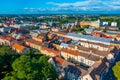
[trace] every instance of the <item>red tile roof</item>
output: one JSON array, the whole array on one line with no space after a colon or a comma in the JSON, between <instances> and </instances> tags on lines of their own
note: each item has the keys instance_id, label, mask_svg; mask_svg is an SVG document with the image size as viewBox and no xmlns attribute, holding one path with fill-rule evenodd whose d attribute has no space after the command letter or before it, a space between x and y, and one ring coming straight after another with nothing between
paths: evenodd
<instances>
[{"instance_id":1,"label":"red tile roof","mask_svg":"<svg viewBox=\"0 0 120 80\"><path fill-rule=\"evenodd\" d=\"M59 32L55 32L51 31L51 33L53 33L59 36L62 35L60 36L65 36L67 33L63 31Z\"/></svg>"},{"instance_id":2,"label":"red tile roof","mask_svg":"<svg viewBox=\"0 0 120 80\"><path fill-rule=\"evenodd\" d=\"M11 42L12 41L17 40L11 36L1 36L0 38L4 40L7 40Z\"/></svg>"},{"instance_id":3,"label":"red tile roof","mask_svg":"<svg viewBox=\"0 0 120 80\"><path fill-rule=\"evenodd\" d=\"M95 32L92 34L102 34L102 32Z\"/></svg>"},{"instance_id":4,"label":"red tile roof","mask_svg":"<svg viewBox=\"0 0 120 80\"><path fill-rule=\"evenodd\" d=\"M52 53L57 56L59 55L59 51L56 51L52 49L45 47L41 47L41 50L44 50L45 52L45 50L49 52L50 53Z\"/></svg>"},{"instance_id":5,"label":"red tile roof","mask_svg":"<svg viewBox=\"0 0 120 80\"><path fill-rule=\"evenodd\" d=\"M45 37L41 36L36 37L39 39L43 39Z\"/></svg>"},{"instance_id":6,"label":"red tile roof","mask_svg":"<svg viewBox=\"0 0 120 80\"><path fill-rule=\"evenodd\" d=\"M11 47L14 48L17 50L22 51L25 47L21 45L16 43L17 44L15 44Z\"/></svg>"},{"instance_id":7,"label":"red tile roof","mask_svg":"<svg viewBox=\"0 0 120 80\"><path fill-rule=\"evenodd\" d=\"M71 38L64 37L63 42L66 42L72 40Z\"/></svg>"},{"instance_id":8,"label":"red tile roof","mask_svg":"<svg viewBox=\"0 0 120 80\"><path fill-rule=\"evenodd\" d=\"M27 37L23 36L20 36L20 39L25 39Z\"/></svg>"},{"instance_id":9,"label":"red tile roof","mask_svg":"<svg viewBox=\"0 0 120 80\"><path fill-rule=\"evenodd\" d=\"M37 41L36 41L32 39L27 39L26 42L31 43L36 45L40 45L41 47L42 43Z\"/></svg>"},{"instance_id":10,"label":"red tile roof","mask_svg":"<svg viewBox=\"0 0 120 80\"><path fill-rule=\"evenodd\" d=\"M71 54L76 56L80 55L80 52L78 51L73 50L66 48L62 48L61 51Z\"/></svg>"},{"instance_id":11,"label":"red tile roof","mask_svg":"<svg viewBox=\"0 0 120 80\"><path fill-rule=\"evenodd\" d=\"M65 60L61 58L56 56L57 57L53 57L53 59L56 65L56 63L58 63L63 67L67 67L69 65L75 66L76 65L72 63Z\"/></svg>"},{"instance_id":12,"label":"red tile roof","mask_svg":"<svg viewBox=\"0 0 120 80\"><path fill-rule=\"evenodd\" d=\"M120 37L120 34L117 34L116 37Z\"/></svg>"},{"instance_id":13,"label":"red tile roof","mask_svg":"<svg viewBox=\"0 0 120 80\"><path fill-rule=\"evenodd\" d=\"M102 38L112 38L112 37L107 35L103 35Z\"/></svg>"},{"instance_id":14,"label":"red tile roof","mask_svg":"<svg viewBox=\"0 0 120 80\"><path fill-rule=\"evenodd\" d=\"M54 59L53 57L54 61L62 65L64 65L62 64L66 61L65 60L59 57L54 57Z\"/></svg>"}]
</instances>

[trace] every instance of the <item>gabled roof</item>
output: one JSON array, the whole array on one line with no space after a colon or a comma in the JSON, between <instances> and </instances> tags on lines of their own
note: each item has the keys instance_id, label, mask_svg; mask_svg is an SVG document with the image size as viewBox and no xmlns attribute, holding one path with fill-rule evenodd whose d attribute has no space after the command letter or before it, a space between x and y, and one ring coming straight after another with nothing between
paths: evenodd
<instances>
[{"instance_id":1,"label":"gabled roof","mask_svg":"<svg viewBox=\"0 0 120 80\"><path fill-rule=\"evenodd\" d=\"M59 57L53 57L53 59L55 62L61 64L59 65L64 65L62 64L66 61L65 60Z\"/></svg>"},{"instance_id":2,"label":"gabled roof","mask_svg":"<svg viewBox=\"0 0 120 80\"><path fill-rule=\"evenodd\" d=\"M63 40L63 42L66 42L72 40L71 38L64 37Z\"/></svg>"},{"instance_id":3,"label":"gabled roof","mask_svg":"<svg viewBox=\"0 0 120 80\"><path fill-rule=\"evenodd\" d=\"M84 57L86 59L94 61L99 61L100 59L100 58L91 54L88 54L84 52L85 53L81 52L77 51L78 50L73 50L66 48L62 48L61 52L62 51L72 55Z\"/></svg>"},{"instance_id":4,"label":"gabled roof","mask_svg":"<svg viewBox=\"0 0 120 80\"><path fill-rule=\"evenodd\" d=\"M53 31L49 32L55 34L59 36L62 35L60 36L65 36L67 33L63 31L57 32L51 32Z\"/></svg>"},{"instance_id":5,"label":"gabled roof","mask_svg":"<svg viewBox=\"0 0 120 80\"><path fill-rule=\"evenodd\" d=\"M21 45L16 43L17 44L15 44L11 47L14 48L17 50L22 51L24 48L25 50L25 47Z\"/></svg>"},{"instance_id":6,"label":"gabled roof","mask_svg":"<svg viewBox=\"0 0 120 80\"><path fill-rule=\"evenodd\" d=\"M43 39L44 37L39 35L37 38L39 39Z\"/></svg>"},{"instance_id":7,"label":"gabled roof","mask_svg":"<svg viewBox=\"0 0 120 80\"><path fill-rule=\"evenodd\" d=\"M42 46L41 45L43 44L40 42L36 41L32 39L28 39L25 41L36 45Z\"/></svg>"},{"instance_id":8,"label":"gabled roof","mask_svg":"<svg viewBox=\"0 0 120 80\"><path fill-rule=\"evenodd\" d=\"M109 64L107 59L105 57L104 59L100 61L95 63L89 70L90 71L90 75L92 78L94 80L98 77L97 76L101 75L106 69L107 67L108 69Z\"/></svg>"},{"instance_id":9,"label":"gabled roof","mask_svg":"<svg viewBox=\"0 0 120 80\"><path fill-rule=\"evenodd\" d=\"M80 52L78 51L73 50L66 48L62 48L61 51L68 53L72 55L78 56L79 54L80 56Z\"/></svg>"},{"instance_id":10,"label":"gabled roof","mask_svg":"<svg viewBox=\"0 0 120 80\"><path fill-rule=\"evenodd\" d=\"M101 51L93 48L89 48L81 46L78 46L78 50L86 52L90 52L88 53L92 52L90 53L95 54L100 56L104 56L104 57L108 55L109 53L109 51Z\"/></svg>"},{"instance_id":11,"label":"gabled roof","mask_svg":"<svg viewBox=\"0 0 120 80\"><path fill-rule=\"evenodd\" d=\"M59 55L59 51L56 51L52 49L45 47L41 47L41 50L47 51L51 54L52 53L57 56Z\"/></svg>"},{"instance_id":12,"label":"gabled roof","mask_svg":"<svg viewBox=\"0 0 120 80\"><path fill-rule=\"evenodd\" d=\"M78 75L84 76L83 75L86 75L88 73L88 70L83 69L82 67L77 67L77 66L75 66L76 65L70 62L67 61L59 57L52 57L53 60L55 64L57 63L60 64L62 66L62 68L66 69L68 68L73 71L72 73L76 73L76 71L78 71L78 73L82 73ZM67 70L67 73L69 70ZM76 71L75 70L76 70Z\"/></svg>"},{"instance_id":13,"label":"gabled roof","mask_svg":"<svg viewBox=\"0 0 120 80\"><path fill-rule=\"evenodd\" d=\"M60 47L64 47L67 48L68 46L68 44L64 43L62 43L61 42Z\"/></svg>"},{"instance_id":14,"label":"gabled roof","mask_svg":"<svg viewBox=\"0 0 120 80\"><path fill-rule=\"evenodd\" d=\"M90 41L95 42L93 41L100 43L104 43L102 44L107 43L109 43L114 40L111 38L108 39L104 38L97 37L88 35L84 35L71 33L67 33L66 37L72 38L74 40L79 40Z\"/></svg>"},{"instance_id":15,"label":"gabled roof","mask_svg":"<svg viewBox=\"0 0 120 80\"><path fill-rule=\"evenodd\" d=\"M54 60L55 64L58 63L63 67L63 68L69 66L67 65L71 65L75 66L76 65L72 63L65 60L61 58L56 56L56 57L51 58Z\"/></svg>"},{"instance_id":16,"label":"gabled roof","mask_svg":"<svg viewBox=\"0 0 120 80\"><path fill-rule=\"evenodd\" d=\"M0 36L1 39L11 41L9 42L16 40L16 39L11 36Z\"/></svg>"}]
</instances>

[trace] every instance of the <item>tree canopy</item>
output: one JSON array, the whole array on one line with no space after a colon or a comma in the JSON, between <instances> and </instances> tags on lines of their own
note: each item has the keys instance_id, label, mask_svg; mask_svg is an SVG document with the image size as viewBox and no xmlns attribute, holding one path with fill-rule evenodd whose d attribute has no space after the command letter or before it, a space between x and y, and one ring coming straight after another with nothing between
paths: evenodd
<instances>
[{"instance_id":1,"label":"tree canopy","mask_svg":"<svg viewBox=\"0 0 120 80\"><path fill-rule=\"evenodd\" d=\"M27 53L24 55L20 55L13 51L8 47L6 46L2 46L4 47L0 47L0 66L1 64L0 69L0 79L5 80L45 80L49 79L53 80L57 79L56 71L55 70L52 65L53 64L48 63L48 60L49 58L40 54L36 54L35 52L31 52Z\"/></svg>"},{"instance_id":2,"label":"tree canopy","mask_svg":"<svg viewBox=\"0 0 120 80\"><path fill-rule=\"evenodd\" d=\"M111 69L113 70L115 77L118 79L116 80L120 80L120 60L119 62L116 62L115 66Z\"/></svg>"}]
</instances>

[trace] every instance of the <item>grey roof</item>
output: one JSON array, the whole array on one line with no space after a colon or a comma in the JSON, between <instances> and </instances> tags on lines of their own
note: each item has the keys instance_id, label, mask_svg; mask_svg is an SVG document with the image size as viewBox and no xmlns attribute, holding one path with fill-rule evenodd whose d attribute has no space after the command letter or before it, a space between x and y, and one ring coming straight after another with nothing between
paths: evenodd
<instances>
[{"instance_id":1,"label":"grey roof","mask_svg":"<svg viewBox=\"0 0 120 80\"><path fill-rule=\"evenodd\" d=\"M32 36L37 37L38 35L38 33L33 33Z\"/></svg>"},{"instance_id":2,"label":"grey roof","mask_svg":"<svg viewBox=\"0 0 120 80\"><path fill-rule=\"evenodd\" d=\"M93 33L91 32L95 31L91 28L87 29L84 30L87 32Z\"/></svg>"},{"instance_id":3,"label":"grey roof","mask_svg":"<svg viewBox=\"0 0 120 80\"><path fill-rule=\"evenodd\" d=\"M74 40L80 40L89 41L93 41L103 43L109 43L114 40L111 38L107 39L109 38L102 38L88 35L84 35L71 33L67 33L66 37L72 38Z\"/></svg>"},{"instance_id":4,"label":"grey roof","mask_svg":"<svg viewBox=\"0 0 120 80\"><path fill-rule=\"evenodd\" d=\"M64 43L62 43L61 42L60 47L64 47L64 48L68 47L68 44Z\"/></svg>"}]
</instances>

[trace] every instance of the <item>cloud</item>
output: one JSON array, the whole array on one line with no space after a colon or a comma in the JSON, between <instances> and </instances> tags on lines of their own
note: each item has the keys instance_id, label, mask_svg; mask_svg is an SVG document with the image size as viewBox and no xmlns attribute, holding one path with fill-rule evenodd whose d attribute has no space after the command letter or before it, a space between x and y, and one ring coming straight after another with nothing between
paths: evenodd
<instances>
[{"instance_id":1,"label":"cloud","mask_svg":"<svg viewBox=\"0 0 120 80\"><path fill-rule=\"evenodd\" d=\"M76 12L91 11L96 11L101 12L99 11L103 12L112 11L110 12L118 10L119 12L120 8L120 0L96 0L98 1L94 0L85 0L83 1L78 1L71 3L73 2L67 2L69 3L65 2L61 3L53 2L48 2L47 1L46 6L48 5L53 7L47 8L24 8L24 11L39 12L47 12L45 11L52 12L62 12L66 11L71 12Z\"/></svg>"},{"instance_id":2,"label":"cloud","mask_svg":"<svg viewBox=\"0 0 120 80\"><path fill-rule=\"evenodd\" d=\"M85 6L89 4L91 0L87 0L89 1L84 1L71 3L59 3L51 2L47 2L47 4L59 6L57 7L68 7L75 6L73 7Z\"/></svg>"},{"instance_id":3,"label":"cloud","mask_svg":"<svg viewBox=\"0 0 120 80\"><path fill-rule=\"evenodd\" d=\"M117 0L103 0L105 1L101 0L96 0L98 1L94 0L83 0L85 1L80 1L72 3L59 3L51 2L47 2L48 5L53 5L58 7L63 8L65 7L69 9L69 8L74 7L76 7L77 10L79 8L80 10L89 10L87 9L91 10L95 9L102 10L109 10L109 9L113 10L120 9L119 6L120 8L120 0L115 1ZM81 6L81 9L80 8Z\"/></svg>"}]
</instances>

